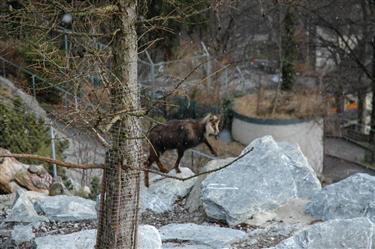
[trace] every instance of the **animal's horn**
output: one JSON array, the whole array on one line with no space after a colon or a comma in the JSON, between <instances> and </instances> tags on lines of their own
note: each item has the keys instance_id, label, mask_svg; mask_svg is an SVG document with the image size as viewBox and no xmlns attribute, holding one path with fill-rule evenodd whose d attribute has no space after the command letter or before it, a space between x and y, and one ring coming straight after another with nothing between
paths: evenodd
<instances>
[{"instance_id":1,"label":"animal's horn","mask_svg":"<svg viewBox=\"0 0 375 249\"><path fill-rule=\"evenodd\" d=\"M207 123L209 120L212 114L210 113L209 113L199 122L202 123Z\"/></svg>"}]
</instances>

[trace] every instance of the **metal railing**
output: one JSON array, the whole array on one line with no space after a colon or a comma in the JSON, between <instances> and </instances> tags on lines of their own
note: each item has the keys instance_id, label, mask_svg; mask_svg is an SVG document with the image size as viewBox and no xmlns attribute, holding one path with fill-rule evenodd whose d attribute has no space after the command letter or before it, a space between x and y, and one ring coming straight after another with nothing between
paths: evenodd
<instances>
[{"instance_id":1,"label":"metal railing","mask_svg":"<svg viewBox=\"0 0 375 249\"><path fill-rule=\"evenodd\" d=\"M26 69L22 66L14 63L1 56L0 55L0 60L2 64L2 75L6 78L7 74L6 66L11 66L15 68L21 72L25 74L31 78L32 88L32 93L35 99L36 98L37 84L37 80L38 80L45 83L50 87L57 90L61 95L63 98L63 102L65 106L67 106L69 102L70 103L74 105L77 109L78 104L80 101L79 97L73 94L61 87L57 85L52 83L48 80L41 77L31 71Z\"/></svg>"}]
</instances>

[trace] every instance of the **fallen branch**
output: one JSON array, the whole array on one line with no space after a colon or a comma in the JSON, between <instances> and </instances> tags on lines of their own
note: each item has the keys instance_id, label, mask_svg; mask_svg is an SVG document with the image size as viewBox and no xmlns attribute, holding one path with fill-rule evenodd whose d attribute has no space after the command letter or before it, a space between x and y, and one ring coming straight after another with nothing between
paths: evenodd
<instances>
[{"instance_id":1,"label":"fallen branch","mask_svg":"<svg viewBox=\"0 0 375 249\"><path fill-rule=\"evenodd\" d=\"M66 162L59 160L55 160L48 157L41 156L37 155L25 154L0 154L0 158L3 157L12 157L16 158L27 159L45 162L58 165L58 166L62 166L68 168L88 169L103 169L105 165L97 164L82 164Z\"/></svg>"},{"instance_id":2,"label":"fallen branch","mask_svg":"<svg viewBox=\"0 0 375 249\"><path fill-rule=\"evenodd\" d=\"M10 157L26 159L41 161L49 163L68 168L89 169L104 169L104 165L100 164L82 164L65 162L60 160L56 160L46 157L36 155L26 154L0 154L0 158L3 157ZM169 175L167 173L163 173L159 171L151 169L141 168L130 167L125 165L121 168L125 169L123 170L128 169L147 172L153 173L165 177L160 179L169 178L184 181L203 175L219 171L231 165L253 151L253 146L249 151L239 156L229 163L225 164L225 165L215 169L206 171L187 177L181 177Z\"/></svg>"}]
</instances>

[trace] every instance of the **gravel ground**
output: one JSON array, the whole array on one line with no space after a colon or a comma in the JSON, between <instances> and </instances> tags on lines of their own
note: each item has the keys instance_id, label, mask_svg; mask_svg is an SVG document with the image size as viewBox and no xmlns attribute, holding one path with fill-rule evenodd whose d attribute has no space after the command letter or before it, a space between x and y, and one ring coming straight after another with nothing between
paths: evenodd
<instances>
[{"instance_id":1,"label":"gravel ground","mask_svg":"<svg viewBox=\"0 0 375 249\"><path fill-rule=\"evenodd\" d=\"M177 202L172 211L160 214L156 214L152 212L147 210L143 212L140 219L142 224L147 224L155 226L157 229L165 225L173 223L190 223L201 224L207 221L207 217L204 213L203 210L199 210L191 214L187 209L184 208L184 200L177 201Z\"/></svg>"},{"instance_id":2,"label":"gravel ground","mask_svg":"<svg viewBox=\"0 0 375 249\"><path fill-rule=\"evenodd\" d=\"M242 230L248 233L248 237L232 245L232 249L255 249L271 247L277 244L281 241L291 236L291 234L299 228L298 226L292 226L281 223L277 223L273 224L270 224L268 228L262 228L245 224L241 224L230 228ZM140 217L140 224L149 224L159 228L165 225L173 223L191 223L214 226L230 227L224 223L216 222L208 219L202 210L191 213L186 209L184 208L185 200L179 200L172 211L161 214L156 214L146 210ZM98 226L96 221L66 222L60 222L53 221L49 222L40 222L33 231L36 237L60 234L67 234L89 229L94 229ZM6 216L9 211L9 206L12 202L1 201L6 199L0 196L0 248L9 249L13 248L26 249L33 249L32 244L28 242L20 245L16 247L11 244L10 235L12 229L15 224L1 222ZM8 205L4 205L3 203L8 203ZM7 200L12 200L8 198Z\"/></svg>"},{"instance_id":3,"label":"gravel ground","mask_svg":"<svg viewBox=\"0 0 375 249\"><path fill-rule=\"evenodd\" d=\"M249 231L247 238L238 242L234 243L232 246L233 249L258 249L271 247L276 245L283 240L288 238L294 234L297 231L303 227L300 225L291 225L280 223L275 223L273 224L269 224L269 226L265 228L257 228L252 231Z\"/></svg>"}]
</instances>

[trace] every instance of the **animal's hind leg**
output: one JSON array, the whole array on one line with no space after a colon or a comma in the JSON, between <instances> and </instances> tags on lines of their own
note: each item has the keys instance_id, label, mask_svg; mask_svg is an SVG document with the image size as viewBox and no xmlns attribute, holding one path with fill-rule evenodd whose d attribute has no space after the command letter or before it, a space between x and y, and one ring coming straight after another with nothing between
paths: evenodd
<instances>
[{"instance_id":1,"label":"animal's hind leg","mask_svg":"<svg viewBox=\"0 0 375 249\"><path fill-rule=\"evenodd\" d=\"M164 173L168 173L170 171L166 168L165 168L159 159L158 157L156 160L156 162L158 166L160 171Z\"/></svg>"},{"instance_id":2,"label":"animal's hind leg","mask_svg":"<svg viewBox=\"0 0 375 249\"><path fill-rule=\"evenodd\" d=\"M178 157L174 166L174 167L176 171L176 173L181 173L181 170L179 169L179 165L182 158L184 154L184 150L177 150L178 154Z\"/></svg>"},{"instance_id":3,"label":"animal's hind leg","mask_svg":"<svg viewBox=\"0 0 375 249\"><path fill-rule=\"evenodd\" d=\"M144 183L146 187L149 187L149 172L146 170L150 169L151 166L153 162L151 156L149 156L148 160L143 164L147 167L145 167L146 171L144 171Z\"/></svg>"},{"instance_id":4,"label":"animal's hind leg","mask_svg":"<svg viewBox=\"0 0 375 249\"><path fill-rule=\"evenodd\" d=\"M149 167L151 166L152 162L156 162L156 163L158 166L160 171L164 173L168 173L169 172L167 168L164 167L159 158L160 157L160 153L156 151L153 150L153 148L151 148L150 157L149 156L149 161L152 160L150 164L149 163Z\"/></svg>"}]
</instances>

